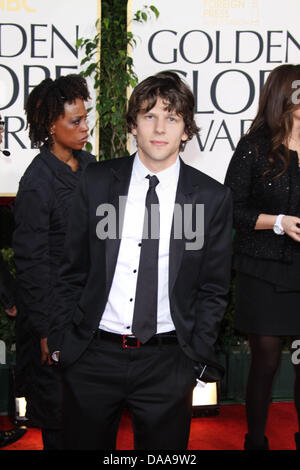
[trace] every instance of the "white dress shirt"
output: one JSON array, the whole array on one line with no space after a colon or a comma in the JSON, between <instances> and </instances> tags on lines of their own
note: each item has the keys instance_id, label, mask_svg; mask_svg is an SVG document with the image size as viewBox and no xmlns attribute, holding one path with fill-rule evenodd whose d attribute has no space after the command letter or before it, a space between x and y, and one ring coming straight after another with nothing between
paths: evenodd
<instances>
[{"instance_id":1,"label":"white dress shirt","mask_svg":"<svg viewBox=\"0 0 300 470\"><path fill-rule=\"evenodd\" d=\"M125 211L122 235L116 267L111 288L106 306L99 327L103 330L119 334L132 334L132 325L141 245L145 207L146 194L149 187L149 181L146 177L150 172L143 164L136 153L134 160ZM156 187L156 192L159 200L160 218L160 229L158 273L157 333L169 332L175 329L170 313L169 294L169 253L170 237L180 166L179 157L172 166L156 174L160 182Z\"/></svg>"}]
</instances>

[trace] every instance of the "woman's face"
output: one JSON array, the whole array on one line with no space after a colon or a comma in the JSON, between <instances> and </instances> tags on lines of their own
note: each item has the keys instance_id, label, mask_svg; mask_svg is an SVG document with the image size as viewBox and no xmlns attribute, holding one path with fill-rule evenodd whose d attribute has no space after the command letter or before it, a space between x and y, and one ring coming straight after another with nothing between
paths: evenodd
<instances>
[{"instance_id":1,"label":"woman's face","mask_svg":"<svg viewBox=\"0 0 300 470\"><path fill-rule=\"evenodd\" d=\"M52 123L50 131L52 135L53 143L52 151L55 153L55 151L76 150L82 149L88 139L88 134L89 128L87 124L87 112L85 106L84 101L80 99L76 99L73 103L65 103L64 108L65 112L53 123Z\"/></svg>"},{"instance_id":2,"label":"woman's face","mask_svg":"<svg viewBox=\"0 0 300 470\"><path fill-rule=\"evenodd\" d=\"M300 104L293 112L293 120L294 124L297 124L299 128L300 122Z\"/></svg>"}]
</instances>

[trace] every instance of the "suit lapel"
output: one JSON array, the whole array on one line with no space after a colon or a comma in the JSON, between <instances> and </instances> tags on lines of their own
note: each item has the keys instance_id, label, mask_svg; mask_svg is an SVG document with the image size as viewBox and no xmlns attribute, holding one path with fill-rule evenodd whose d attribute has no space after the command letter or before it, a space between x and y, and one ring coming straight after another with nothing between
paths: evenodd
<instances>
[{"instance_id":1,"label":"suit lapel","mask_svg":"<svg viewBox=\"0 0 300 470\"><path fill-rule=\"evenodd\" d=\"M117 169L111 168L108 203L114 207L116 212L116 238L106 238L105 243L106 269L106 284L107 296L109 293L112 282L120 246L121 237L124 213L125 205L125 199L121 199L122 204L120 205L120 196L127 197L128 192L134 157L132 156L128 158L120 159L120 165Z\"/></svg>"},{"instance_id":2,"label":"suit lapel","mask_svg":"<svg viewBox=\"0 0 300 470\"><path fill-rule=\"evenodd\" d=\"M187 165L180 159L181 164L176 195L175 204L177 207L174 211L173 221L170 240L169 261L169 295L171 295L181 264L183 253L184 253L186 240L184 234L184 223L187 227L191 222L191 211L186 211L186 216L184 219L184 205L191 204L194 208L195 202L193 195L197 188L198 190L198 185L194 183L192 176L193 173L190 171L190 167ZM177 215L177 219L175 216L175 211L178 210ZM181 222L181 228L179 231L178 228ZM175 228L177 223L177 229Z\"/></svg>"}]
</instances>

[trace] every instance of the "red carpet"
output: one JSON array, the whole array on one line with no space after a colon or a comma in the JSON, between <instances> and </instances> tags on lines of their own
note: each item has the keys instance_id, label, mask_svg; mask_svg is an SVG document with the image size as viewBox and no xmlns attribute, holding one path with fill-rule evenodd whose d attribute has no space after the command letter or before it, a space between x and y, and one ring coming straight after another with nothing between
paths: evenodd
<instances>
[{"instance_id":1,"label":"red carpet","mask_svg":"<svg viewBox=\"0 0 300 470\"><path fill-rule=\"evenodd\" d=\"M192 421L189 445L189 450L242 450L244 435L246 431L245 416L245 410L244 405L221 405L219 415L214 417L201 417L193 418ZM268 437L271 450L295 450L294 438L294 434L297 429L297 422L294 404L289 402L271 403L267 429L266 433ZM27 433L18 441L11 445L0 450L38 450L42 449L42 445L41 434L39 430L34 428L29 428ZM117 447L118 450L133 450L133 439L130 416L125 412L122 418L118 436Z\"/></svg>"}]
</instances>

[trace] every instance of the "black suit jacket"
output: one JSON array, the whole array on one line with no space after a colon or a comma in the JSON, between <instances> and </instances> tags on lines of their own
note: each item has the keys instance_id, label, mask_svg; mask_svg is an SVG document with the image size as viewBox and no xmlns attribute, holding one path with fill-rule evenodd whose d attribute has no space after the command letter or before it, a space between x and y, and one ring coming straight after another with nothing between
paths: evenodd
<instances>
[{"instance_id":1,"label":"black suit jacket","mask_svg":"<svg viewBox=\"0 0 300 470\"><path fill-rule=\"evenodd\" d=\"M186 243L192 240L171 238L169 258L169 292L171 313L180 345L185 353L198 364L205 361L206 365L213 367L207 381L222 377L223 371L218 365L214 353L214 344L217 337L219 325L226 307L230 278L232 226L232 207L230 190L208 176L181 162L181 166L176 196L176 204L192 204L194 217L196 204L204 204L204 244L201 250L185 250ZM108 203L114 205L118 211L119 196L127 196L131 175L134 155L89 165L80 182L71 213L69 227L66 238L65 254L58 287L58 295L59 303L56 307L56 316L49 339L50 351L60 350L60 362L62 366L67 366L78 359L87 347L99 325L100 320L105 308L113 279L120 243L120 238L101 240L97 237L96 227L100 219L96 214L99 205Z\"/></svg>"}]
</instances>

